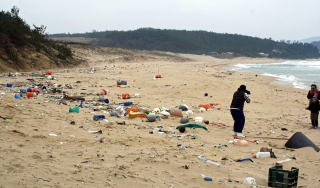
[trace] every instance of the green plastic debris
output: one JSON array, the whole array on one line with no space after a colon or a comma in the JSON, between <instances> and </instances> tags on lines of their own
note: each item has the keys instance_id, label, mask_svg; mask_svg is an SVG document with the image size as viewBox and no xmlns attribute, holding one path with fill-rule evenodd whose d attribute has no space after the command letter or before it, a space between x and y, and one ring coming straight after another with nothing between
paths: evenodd
<instances>
[{"instance_id":1,"label":"green plastic debris","mask_svg":"<svg viewBox=\"0 0 320 188\"><path fill-rule=\"evenodd\" d=\"M181 125L176 127L177 130L178 128L178 130L183 127L188 128L194 128L192 129L198 128L202 128L207 131L209 130L205 127L201 125L197 124L184 124L186 125Z\"/></svg>"},{"instance_id":2,"label":"green plastic debris","mask_svg":"<svg viewBox=\"0 0 320 188\"><path fill-rule=\"evenodd\" d=\"M69 112L72 113L79 113L79 107L77 106L74 107L69 109Z\"/></svg>"}]
</instances>

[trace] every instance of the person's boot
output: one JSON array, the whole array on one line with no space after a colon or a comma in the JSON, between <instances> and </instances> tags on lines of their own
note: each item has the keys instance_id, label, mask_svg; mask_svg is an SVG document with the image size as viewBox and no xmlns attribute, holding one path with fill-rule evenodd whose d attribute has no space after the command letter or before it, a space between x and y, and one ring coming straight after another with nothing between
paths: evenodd
<instances>
[{"instance_id":1,"label":"person's boot","mask_svg":"<svg viewBox=\"0 0 320 188\"><path fill-rule=\"evenodd\" d=\"M318 128L318 120L315 120L315 128Z\"/></svg>"}]
</instances>

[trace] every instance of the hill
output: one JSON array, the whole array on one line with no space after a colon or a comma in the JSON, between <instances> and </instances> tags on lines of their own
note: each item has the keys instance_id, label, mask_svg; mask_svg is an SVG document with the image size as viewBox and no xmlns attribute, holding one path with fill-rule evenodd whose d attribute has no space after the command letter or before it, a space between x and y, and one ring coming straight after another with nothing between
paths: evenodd
<instances>
[{"instance_id":1,"label":"hill","mask_svg":"<svg viewBox=\"0 0 320 188\"><path fill-rule=\"evenodd\" d=\"M237 56L260 57L284 58L293 59L316 58L320 57L320 55L317 48L310 44L297 42L289 43L282 41L278 42L270 39L265 39L235 34L225 34L212 32L202 31L170 30L164 30L149 28L144 28L132 31L111 31L70 34L54 34L49 37L70 38L76 37L79 38L91 38L85 42L92 44L111 47L116 47L134 49L167 51L180 53L201 54L206 54L216 56Z\"/></svg>"},{"instance_id":2,"label":"hill","mask_svg":"<svg viewBox=\"0 0 320 188\"><path fill-rule=\"evenodd\" d=\"M319 41L315 41L311 43L313 45L317 47L319 51L320 54L320 39Z\"/></svg>"},{"instance_id":3,"label":"hill","mask_svg":"<svg viewBox=\"0 0 320 188\"><path fill-rule=\"evenodd\" d=\"M80 62L73 59L72 52L64 43L59 43L48 38L45 34L45 26L38 27L36 25L32 30L20 16L19 18L19 8L13 7L10 12L2 11L0 13L0 72L19 71L36 70L48 68L70 66Z\"/></svg>"},{"instance_id":4,"label":"hill","mask_svg":"<svg viewBox=\"0 0 320 188\"><path fill-rule=\"evenodd\" d=\"M301 40L301 42L304 42L311 43L315 41L320 41L320 36L316 37L312 37L305 39Z\"/></svg>"}]
</instances>

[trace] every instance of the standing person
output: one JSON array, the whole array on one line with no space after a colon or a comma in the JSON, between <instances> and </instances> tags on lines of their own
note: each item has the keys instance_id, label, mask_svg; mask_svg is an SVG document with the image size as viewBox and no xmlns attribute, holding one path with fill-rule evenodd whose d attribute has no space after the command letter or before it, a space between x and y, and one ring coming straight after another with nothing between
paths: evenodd
<instances>
[{"instance_id":1,"label":"standing person","mask_svg":"<svg viewBox=\"0 0 320 188\"><path fill-rule=\"evenodd\" d=\"M314 96L311 100L308 107L305 109L310 110L311 114L310 119L311 117L312 128L318 128L318 117L320 108L320 104L318 98L318 96Z\"/></svg>"},{"instance_id":2,"label":"standing person","mask_svg":"<svg viewBox=\"0 0 320 188\"><path fill-rule=\"evenodd\" d=\"M320 99L319 92L318 88L317 90L317 85L315 84L311 84L311 88L308 93L307 96L307 98L311 101L313 97L315 97L319 99Z\"/></svg>"},{"instance_id":3,"label":"standing person","mask_svg":"<svg viewBox=\"0 0 320 188\"><path fill-rule=\"evenodd\" d=\"M245 137L242 133L245 123L245 117L243 111L244 106L244 102L250 103L250 99L249 97L250 91L246 90L246 86L244 85L240 85L240 86L234 94L233 97L231 104L230 109L231 114L234 120L234 124L233 131L234 131L233 136L244 137Z\"/></svg>"}]
</instances>

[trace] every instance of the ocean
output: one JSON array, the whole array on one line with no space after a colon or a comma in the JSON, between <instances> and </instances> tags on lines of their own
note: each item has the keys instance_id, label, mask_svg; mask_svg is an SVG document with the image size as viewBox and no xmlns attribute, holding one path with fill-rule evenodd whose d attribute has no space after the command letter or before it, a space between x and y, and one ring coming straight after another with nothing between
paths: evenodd
<instances>
[{"instance_id":1,"label":"ocean","mask_svg":"<svg viewBox=\"0 0 320 188\"><path fill-rule=\"evenodd\" d=\"M320 79L320 61L284 61L286 62L278 63L254 64L238 64L231 67L231 70L245 72L254 72L262 75L269 76L277 78L276 79L275 83L278 84L290 85L296 88L305 89L309 89L311 84L316 83L319 89Z\"/></svg>"}]
</instances>

